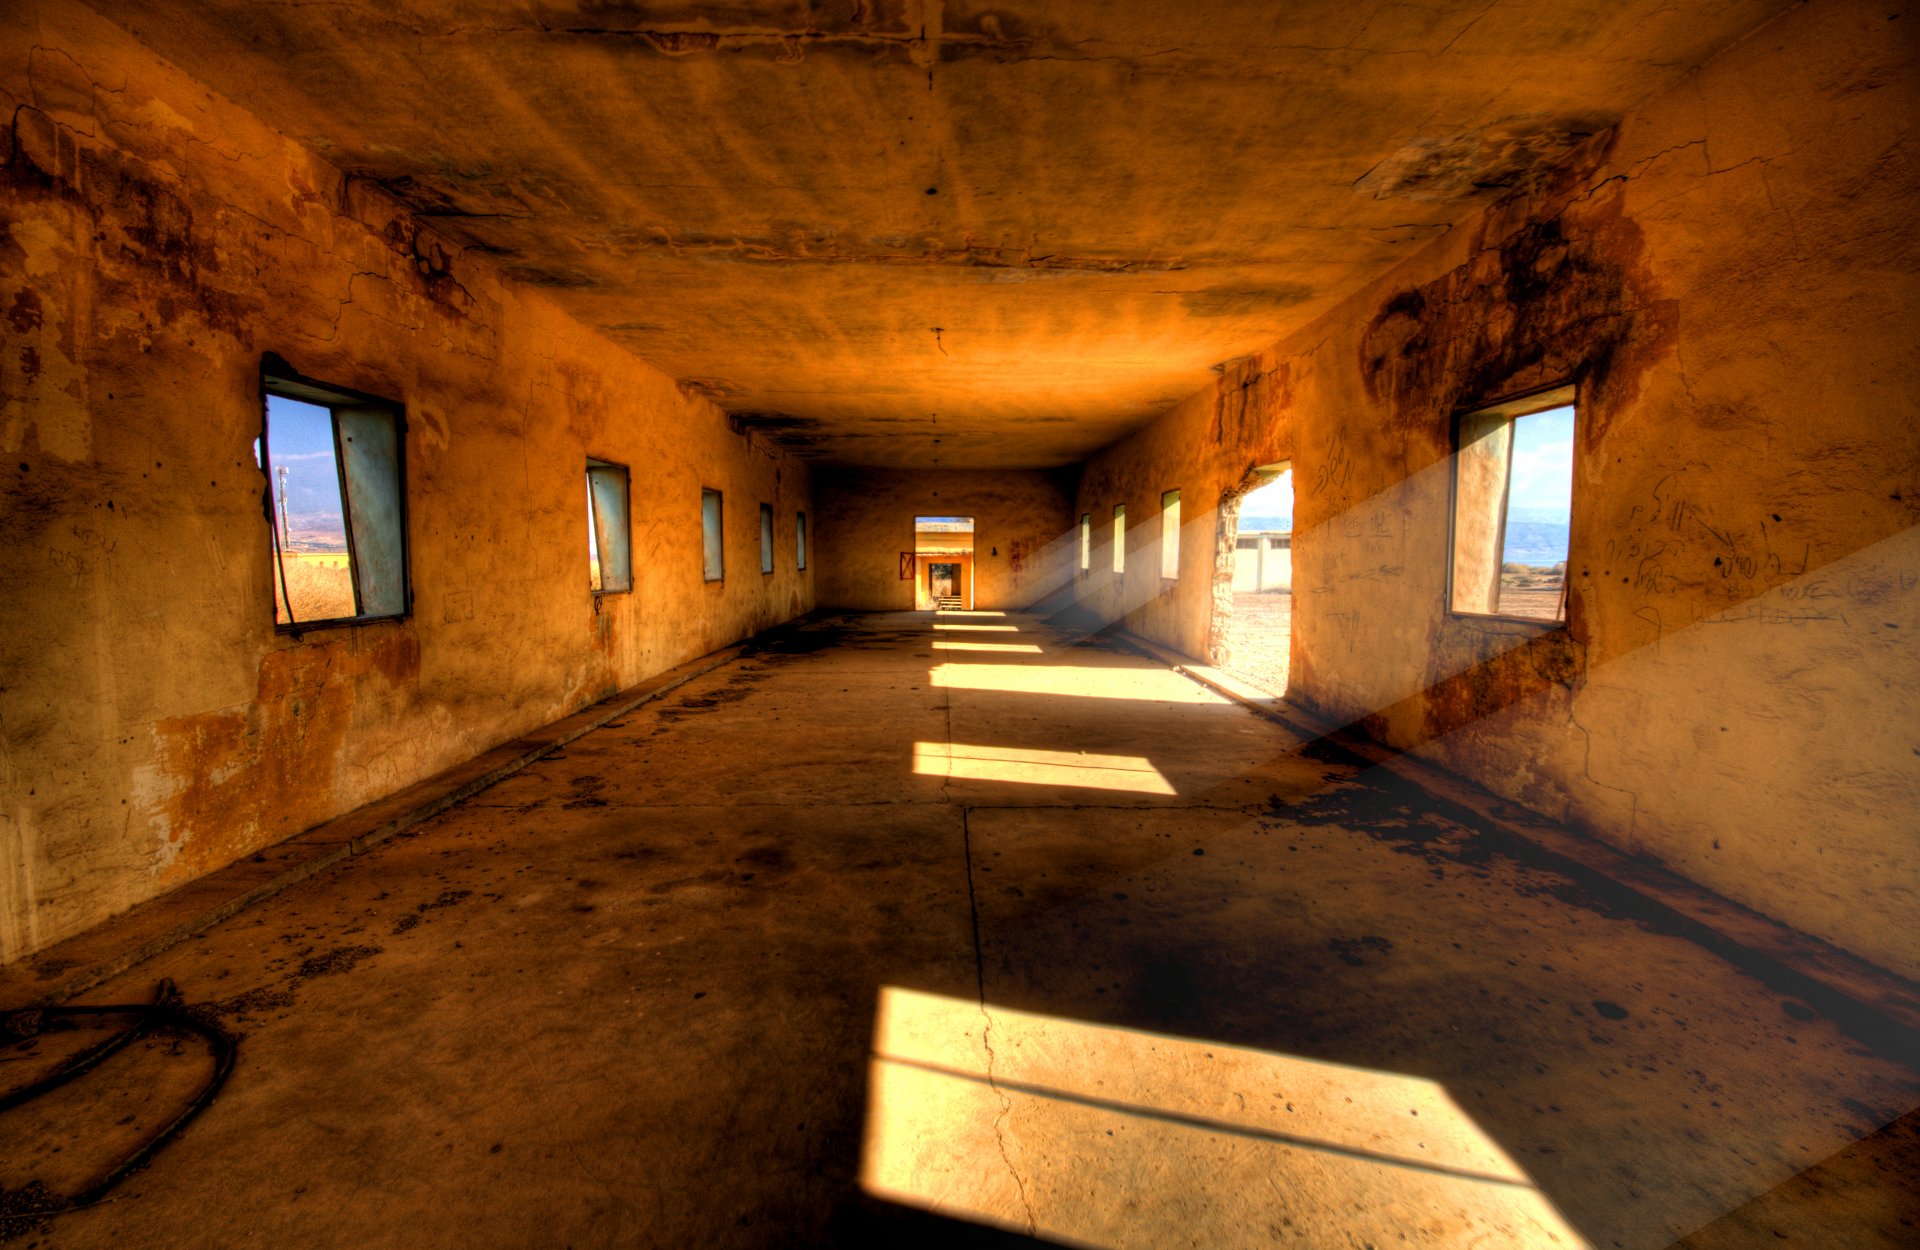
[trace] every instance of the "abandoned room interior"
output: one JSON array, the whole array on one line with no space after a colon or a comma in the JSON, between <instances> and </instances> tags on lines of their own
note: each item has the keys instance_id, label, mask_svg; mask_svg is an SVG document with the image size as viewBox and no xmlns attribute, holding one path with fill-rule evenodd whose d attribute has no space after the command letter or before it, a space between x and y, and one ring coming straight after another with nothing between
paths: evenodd
<instances>
[{"instance_id":1,"label":"abandoned room interior","mask_svg":"<svg viewBox=\"0 0 1920 1250\"><path fill-rule=\"evenodd\" d=\"M0 1244L24 1247L1596 1247L1909 1247L1920 1243L1920 42L1907 0L736 0L7 0L0 4L0 481Z\"/></svg>"}]
</instances>

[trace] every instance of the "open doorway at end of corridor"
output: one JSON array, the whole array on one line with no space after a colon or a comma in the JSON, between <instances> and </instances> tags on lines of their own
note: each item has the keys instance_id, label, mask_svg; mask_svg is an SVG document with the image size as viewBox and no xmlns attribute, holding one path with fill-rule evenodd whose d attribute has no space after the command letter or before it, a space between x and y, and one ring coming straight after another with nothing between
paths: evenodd
<instances>
[{"instance_id":1,"label":"open doorway at end of corridor","mask_svg":"<svg viewBox=\"0 0 1920 1250\"><path fill-rule=\"evenodd\" d=\"M903 561L903 575L912 576L915 584L915 609L920 610L972 610L975 606L974 583L975 519L961 516L916 516L915 521L915 540L909 573L907 563Z\"/></svg>"},{"instance_id":2,"label":"open doorway at end of corridor","mask_svg":"<svg viewBox=\"0 0 1920 1250\"><path fill-rule=\"evenodd\" d=\"M1288 693L1293 606L1292 569L1294 478L1288 461L1255 468L1240 490L1222 501L1220 559L1215 575L1214 618L1210 638L1213 664L1276 697Z\"/></svg>"}]
</instances>

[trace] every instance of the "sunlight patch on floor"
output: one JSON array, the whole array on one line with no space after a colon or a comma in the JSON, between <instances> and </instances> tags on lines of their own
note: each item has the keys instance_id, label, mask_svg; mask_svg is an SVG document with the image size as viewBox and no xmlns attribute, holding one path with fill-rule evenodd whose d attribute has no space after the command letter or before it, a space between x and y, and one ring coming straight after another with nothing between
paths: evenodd
<instances>
[{"instance_id":1,"label":"sunlight patch on floor","mask_svg":"<svg viewBox=\"0 0 1920 1250\"><path fill-rule=\"evenodd\" d=\"M1038 644L972 641L937 638L930 644L934 649L952 651L1042 654L1042 649Z\"/></svg>"},{"instance_id":2,"label":"sunlight patch on floor","mask_svg":"<svg viewBox=\"0 0 1920 1250\"><path fill-rule=\"evenodd\" d=\"M932 627L937 631L1000 632L1019 632L1019 627L1014 625L935 622Z\"/></svg>"},{"instance_id":3,"label":"sunlight patch on floor","mask_svg":"<svg viewBox=\"0 0 1920 1250\"><path fill-rule=\"evenodd\" d=\"M875 1024L861 1174L862 1188L888 1200L1074 1245L1119 1250L1180 1244L1213 1246L1412 1244L1453 1247L1583 1247L1587 1245L1510 1157L1432 1081L1268 1052L1051 1017L896 987L882 987Z\"/></svg>"},{"instance_id":4,"label":"sunlight patch on floor","mask_svg":"<svg viewBox=\"0 0 1920 1250\"><path fill-rule=\"evenodd\" d=\"M1178 792L1148 759L1139 757L922 741L914 743L914 772L918 774L965 780L1058 786L1172 796Z\"/></svg>"},{"instance_id":5,"label":"sunlight patch on floor","mask_svg":"<svg viewBox=\"0 0 1920 1250\"><path fill-rule=\"evenodd\" d=\"M1100 667L1051 664L1042 666L974 663L935 665L930 676L934 687L961 690L1131 700L1150 703L1230 706L1226 700L1196 682L1165 669L1141 667Z\"/></svg>"}]
</instances>

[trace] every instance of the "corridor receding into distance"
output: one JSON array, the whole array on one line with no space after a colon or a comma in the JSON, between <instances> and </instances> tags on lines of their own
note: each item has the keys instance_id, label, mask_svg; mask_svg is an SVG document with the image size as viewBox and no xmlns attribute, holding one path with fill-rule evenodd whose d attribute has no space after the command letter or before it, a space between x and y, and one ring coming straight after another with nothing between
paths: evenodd
<instances>
[{"instance_id":1,"label":"corridor receding into distance","mask_svg":"<svg viewBox=\"0 0 1920 1250\"><path fill-rule=\"evenodd\" d=\"M1202 1250L1911 1250L1920 1233L1920 13L1878 0L11 0L0 12L0 1248Z\"/></svg>"},{"instance_id":2,"label":"corridor receding into distance","mask_svg":"<svg viewBox=\"0 0 1920 1250\"><path fill-rule=\"evenodd\" d=\"M404 1223L414 1245L717 1245L770 1228L801 1243L937 1245L992 1228L1077 1246L1392 1243L1400 1232L1437 1244L1660 1245L1839 1152L1908 1095L1911 1071L1726 965L1676 923L1560 870L1460 807L1443 812L1399 775L1288 731L1146 656L1020 613L832 616L776 637L413 828L333 880L293 889L89 996L123 1002L158 975L208 990L245 1036L258 1074L131 1182L132 1197L63 1222L63 1244L371 1244ZM988 626L1021 652L936 652L940 639ZM736 778L731 746L752 725L752 782ZM1860 1108L1836 1123L1826 1099L1838 1087ZM256 1200L223 1200L240 1177Z\"/></svg>"}]
</instances>

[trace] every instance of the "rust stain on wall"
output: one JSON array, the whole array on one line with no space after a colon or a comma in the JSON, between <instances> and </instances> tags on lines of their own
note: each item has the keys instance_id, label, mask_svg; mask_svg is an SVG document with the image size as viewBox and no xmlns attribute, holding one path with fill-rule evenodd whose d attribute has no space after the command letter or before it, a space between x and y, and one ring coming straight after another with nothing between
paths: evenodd
<instances>
[{"instance_id":1,"label":"rust stain on wall","mask_svg":"<svg viewBox=\"0 0 1920 1250\"><path fill-rule=\"evenodd\" d=\"M22 288L16 294L6 314L6 322L16 334L25 334L40 328L43 318L41 298L32 288Z\"/></svg>"},{"instance_id":2,"label":"rust stain on wall","mask_svg":"<svg viewBox=\"0 0 1920 1250\"><path fill-rule=\"evenodd\" d=\"M453 271L453 254L442 240L424 229L411 216L401 214L393 216L381 234L403 262L405 270L417 284L417 291L434 304L456 313L463 312L474 303L473 297L455 277Z\"/></svg>"},{"instance_id":3,"label":"rust stain on wall","mask_svg":"<svg viewBox=\"0 0 1920 1250\"><path fill-rule=\"evenodd\" d=\"M17 204L53 200L79 212L89 221L99 296L125 308L149 308L158 324L171 324L190 314L245 344L251 344L252 328L260 322L261 300L236 293L206 279L221 271L220 251L206 231L198 228L193 207L148 164L111 148L81 144L36 109L20 109L13 118L11 158L0 169L0 185Z\"/></svg>"},{"instance_id":4,"label":"rust stain on wall","mask_svg":"<svg viewBox=\"0 0 1920 1250\"><path fill-rule=\"evenodd\" d=\"M412 687L421 663L418 642L410 633L394 630L378 636L309 642L267 652L259 664L256 699L244 710L220 710L169 719L154 725L158 771L180 786L164 803L161 812L173 854L160 875L164 885L190 879L315 822L315 813L330 813L341 808L339 770L357 707L365 700Z\"/></svg>"}]
</instances>

